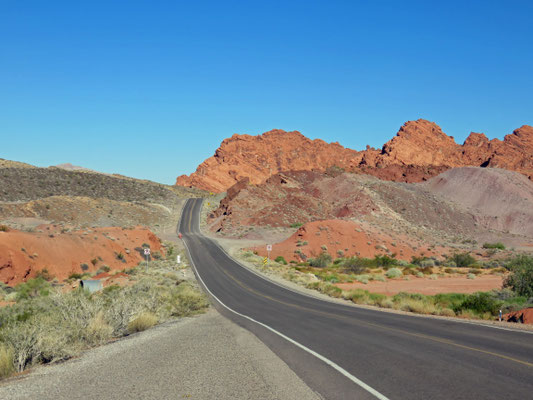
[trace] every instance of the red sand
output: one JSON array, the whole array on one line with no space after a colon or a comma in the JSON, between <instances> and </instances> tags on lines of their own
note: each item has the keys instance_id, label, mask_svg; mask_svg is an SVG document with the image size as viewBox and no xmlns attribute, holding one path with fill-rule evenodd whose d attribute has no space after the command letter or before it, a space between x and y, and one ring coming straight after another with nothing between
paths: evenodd
<instances>
[{"instance_id":1,"label":"red sand","mask_svg":"<svg viewBox=\"0 0 533 400\"><path fill-rule=\"evenodd\" d=\"M501 276L493 275L481 275L472 280L465 277L445 277L434 280L427 278L418 278L410 275L409 280L398 279L388 280L385 282L371 281L367 284L363 284L358 282L350 283L341 283L335 285L345 290L358 289L362 289L378 293L389 295L394 295L400 292L417 293L428 295L433 295L441 293L472 293L480 291L488 291L494 289L498 289L502 287L503 279Z\"/></svg>"},{"instance_id":2,"label":"red sand","mask_svg":"<svg viewBox=\"0 0 533 400\"><path fill-rule=\"evenodd\" d=\"M132 229L125 229L116 227L104 228L95 228L62 233L60 228L50 225L45 225L37 228L36 232L25 232L14 230L7 232L0 232L0 281L10 285L14 285L33 277L42 269L47 269L50 274L61 280L66 279L71 273L93 272L106 265L115 270L120 270L137 265L144 258L134 249L140 247L145 243L149 244L152 251L158 251L163 252L160 241L149 229L139 227ZM85 272L81 268L81 264L86 264L88 268ZM117 257L120 252L123 256L123 261ZM96 265L92 264L91 260L97 260Z\"/></svg>"},{"instance_id":3,"label":"red sand","mask_svg":"<svg viewBox=\"0 0 533 400\"><path fill-rule=\"evenodd\" d=\"M410 260L413 255L418 256L422 255L429 256L441 254L444 249L440 248L430 251L427 245L419 246L416 251L405 239L394 239L387 235L368 232L355 222L343 220L322 220L308 223L301 227L289 238L282 242L273 245L271 255L274 260L278 256L283 256L287 261L294 260L301 260L294 250L299 250L309 257L315 257L323 251L322 246L326 246L329 254L334 258L339 257L337 251L342 251L343 256L356 256L372 258L376 255L395 254L397 259ZM266 256L267 254L265 246L252 248L259 256ZM307 244L298 246L298 242L307 242ZM383 247L389 249L388 253Z\"/></svg>"}]
</instances>

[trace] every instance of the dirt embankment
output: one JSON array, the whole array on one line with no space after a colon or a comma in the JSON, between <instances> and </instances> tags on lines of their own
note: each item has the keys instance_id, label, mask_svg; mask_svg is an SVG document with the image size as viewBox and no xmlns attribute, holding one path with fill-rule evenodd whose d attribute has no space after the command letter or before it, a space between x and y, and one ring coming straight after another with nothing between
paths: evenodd
<instances>
[{"instance_id":1,"label":"dirt embankment","mask_svg":"<svg viewBox=\"0 0 533 400\"><path fill-rule=\"evenodd\" d=\"M317 257L321 252L326 252L334 259L338 257L349 257L354 256L372 258L377 255L395 255L398 259L411 260L412 256L439 256L448 249L442 248L434 248L430 245L421 241L415 241L405 237L395 237L374 231L368 225L364 228L355 222L342 220L327 220L308 223L298 229L291 237L280 243L275 243L272 247L271 258L282 256L287 261L304 261L308 258ZM267 256L266 246L252 248L261 256Z\"/></svg>"},{"instance_id":2,"label":"dirt embankment","mask_svg":"<svg viewBox=\"0 0 533 400\"><path fill-rule=\"evenodd\" d=\"M164 253L160 241L150 230L140 227L130 229L116 228L97 228L69 231L58 226L50 225L39 226L34 232L26 232L15 230L0 233L0 281L12 286L36 276L38 272L45 269L59 280L63 280L73 273L93 272L106 265L113 270L120 270L134 266L144 259L142 245L150 245L152 253L157 252Z\"/></svg>"}]
</instances>

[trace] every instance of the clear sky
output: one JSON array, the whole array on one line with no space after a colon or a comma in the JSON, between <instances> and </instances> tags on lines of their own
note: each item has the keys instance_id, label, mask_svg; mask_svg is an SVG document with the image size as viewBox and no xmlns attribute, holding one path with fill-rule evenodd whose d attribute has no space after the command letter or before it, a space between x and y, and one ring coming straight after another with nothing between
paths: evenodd
<instances>
[{"instance_id":1,"label":"clear sky","mask_svg":"<svg viewBox=\"0 0 533 400\"><path fill-rule=\"evenodd\" d=\"M299 130L307 137L339 142L346 147L361 150L368 144L377 148L392 137L406 120L424 118L435 122L461 143L471 131L483 132L490 138L500 138L524 124L533 124L533 1L515 1L422 1L134 1L50 1L0 0L0 157L45 166L68 162L101 171L172 183L179 174L193 172L201 161L212 155L223 139L235 133L259 134L271 129Z\"/></svg>"}]
</instances>

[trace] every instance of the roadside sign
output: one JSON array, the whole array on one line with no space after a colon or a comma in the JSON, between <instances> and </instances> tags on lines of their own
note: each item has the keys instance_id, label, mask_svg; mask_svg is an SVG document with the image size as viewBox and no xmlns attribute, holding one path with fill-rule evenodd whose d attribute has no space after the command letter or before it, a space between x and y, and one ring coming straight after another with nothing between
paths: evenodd
<instances>
[{"instance_id":1,"label":"roadside sign","mask_svg":"<svg viewBox=\"0 0 533 400\"><path fill-rule=\"evenodd\" d=\"M266 247L266 248L268 252L272 251L272 245L270 244L269 243Z\"/></svg>"},{"instance_id":2,"label":"roadside sign","mask_svg":"<svg viewBox=\"0 0 533 400\"><path fill-rule=\"evenodd\" d=\"M144 255L150 255L150 250L149 248L145 248L144 251Z\"/></svg>"},{"instance_id":3,"label":"roadside sign","mask_svg":"<svg viewBox=\"0 0 533 400\"><path fill-rule=\"evenodd\" d=\"M266 266L267 262L267 258L265 256L263 259L263 266Z\"/></svg>"}]
</instances>

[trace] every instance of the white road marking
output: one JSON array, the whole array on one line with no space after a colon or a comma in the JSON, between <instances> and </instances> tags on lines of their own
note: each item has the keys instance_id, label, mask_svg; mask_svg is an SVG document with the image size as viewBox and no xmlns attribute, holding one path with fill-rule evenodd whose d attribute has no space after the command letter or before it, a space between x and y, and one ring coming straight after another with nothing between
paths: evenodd
<instances>
[{"instance_id":1,"label":"white road marking","mask_svg":"<svg viewBox=\"0 0 533 400\"><path fill-rule=\"evenodd\" d=\"M196 267L187 244L185 240L183 242L187 250L189 258L198 278L202 285L213 298L225 308L231 312L237 315L247 319L267 329L319 359L336 370L356 384L370 393L380 400L389 400L388 398L350 373L340 366L327 358L312 350L271 327L248 316L238 312L232 309L226 305L211 292L201 277Z\"/></svg>"}]
</instances>

